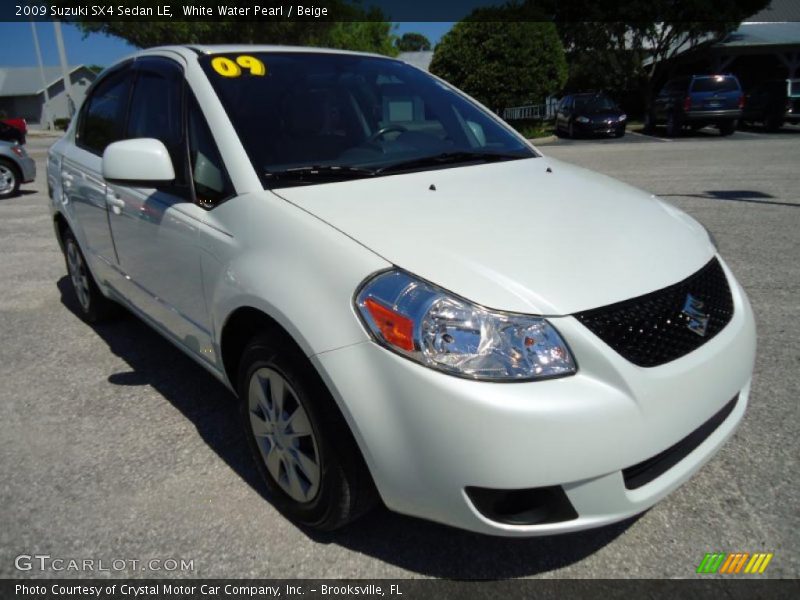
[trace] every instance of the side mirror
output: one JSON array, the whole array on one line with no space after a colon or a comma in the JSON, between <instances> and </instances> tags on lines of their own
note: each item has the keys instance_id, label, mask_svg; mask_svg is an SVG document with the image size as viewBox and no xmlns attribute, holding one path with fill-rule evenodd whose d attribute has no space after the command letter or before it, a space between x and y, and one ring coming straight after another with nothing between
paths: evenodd
<instances>
[{"instance_id":1,"label":"side mirror","mask_svg":"<svg viewBox=\"0 0 800 600\"><path fill-rule=\"evenodd\" d=\"M161 141L151 138L137 138L112 143L104 150L102 162L102 173L107 182L131 185L135 187L157 187L174 181L175 175L173 164L166 147Z\"/></svg>"}]
</instances>

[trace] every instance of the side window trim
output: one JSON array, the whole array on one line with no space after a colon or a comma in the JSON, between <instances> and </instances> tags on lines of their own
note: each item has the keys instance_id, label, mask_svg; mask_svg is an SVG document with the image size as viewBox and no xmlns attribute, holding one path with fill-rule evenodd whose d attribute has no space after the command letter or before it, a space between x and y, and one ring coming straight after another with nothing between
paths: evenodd
<instances>
[{"instance_id":1,"label":"side window trim","mask_svg":"<svg viewBox=\"0 0 800 600\"><path fill-rule=\"evenodd\" d=\"M190 188L192 201L198 206L205 210L210 211L238 195L236 190L210 126L198 99L186 81L184 81L184 145L187 169L187 175ZM218 200L211 202L202 201L197 194L195 179L195 167L192 163L191 154L191 130L190 121L193 109L202 124L209 134L209 139L219 160L220 171L228 192Z\"/></svg>"},{"instance_id":2,"label":"side window trim","mask_svg":"<svg viewBox=\"0 0 800 600\"><path fill-rule=\"evenodd\" d=\"M165 56L154 55L150 56L138 57L132 66L134 70L134 80L131 88L128 106L126 110L124 127L125 139L129 139L131 110L132 99L136 91L140 75L144 71L165 74L164 70L173 69L177 71L180 99L180 109L179 120L181 128L181 137L177 154L181 159L181 165L172 164L176 171L182 171L185 183L167 185L159 188L188 202L195 202L194 187L191 180L192 176L191 167L188 158L188 125L187 121L188 109L187 85L184 67L177 61Z\"/></svg>"}]
</instances>

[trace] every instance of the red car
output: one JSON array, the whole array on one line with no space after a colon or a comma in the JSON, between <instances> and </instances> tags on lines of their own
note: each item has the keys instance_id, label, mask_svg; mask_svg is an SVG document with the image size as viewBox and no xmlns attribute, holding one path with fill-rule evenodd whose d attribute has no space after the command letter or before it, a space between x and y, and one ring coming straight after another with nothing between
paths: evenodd
<instances>
[{"instance_id":1,"label":"red car","mask_svg":"<svg viewBox=\"0 0 800 600\"><path fill-rule=\"evenodd\" d=\"M24 118L17 118L13 119L4 119L0 120L0 139L8 141L16 141L20 144L24 144L25 142L27 131L27 124Z\"/></svg>"}]
</instances>

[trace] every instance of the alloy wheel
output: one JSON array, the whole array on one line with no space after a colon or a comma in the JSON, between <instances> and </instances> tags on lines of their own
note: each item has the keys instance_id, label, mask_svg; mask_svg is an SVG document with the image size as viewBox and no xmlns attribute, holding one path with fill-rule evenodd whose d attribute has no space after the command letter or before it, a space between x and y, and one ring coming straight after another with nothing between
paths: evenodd
<instances>
[{"instance_id":1,"label":"alloy wheel","mask_svg":"<svg viewBox=\"0 0 800 600\"><path fill-rule=\"evenodd\" d=\"M0 164L0 195L5 194L14 189L16 181L15 173L7 166Z\"/></svg>"},{"instance_id":2,"label":"alloy wheel","mask_svg":"<svg viewBox=\"0 0 800 600\"><path fill-rule=\"evenodd\" d=\"M314 499L320 487L321 475L318 445L307 413L289 382L278 372L270 368L262 367L254 372L250 380L248 394L249 422L261 456L268 471L273 479L289 497L298 502L305 503Z\"/></svg>"},{"instance_id":3,"label":"alloy wheel","mask_svg":"<svg viewBox=\"0 0 800 600\"><path fill-rule=\"evenodd\" d=\"M80 304L84 311L88 311L90 307L90 288L87 270L80 252L74 242L70 240L67 245L67 261L70 278L77 297Z\"/></svg>"}]
</instances>

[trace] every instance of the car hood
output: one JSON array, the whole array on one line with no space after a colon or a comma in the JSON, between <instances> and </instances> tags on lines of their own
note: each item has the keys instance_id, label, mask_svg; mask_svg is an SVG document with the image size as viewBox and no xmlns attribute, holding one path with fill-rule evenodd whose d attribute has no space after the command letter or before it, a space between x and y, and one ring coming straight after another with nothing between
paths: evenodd
<instances>
[{"instance_id":1,"label":"car hood","mask_svg":"<svg viewBox=\"0 0 800 600\"><path fill-rule=\"evenodd\" d=\"M278 195L318 217L397 266L486 307L529 314L562 315L617 302L674 284L698 270L714 255L714 249L701 225L680 211L650 195L611 178L549 158L534 158L275 190Z\"/></svg>"}]
</instances>

